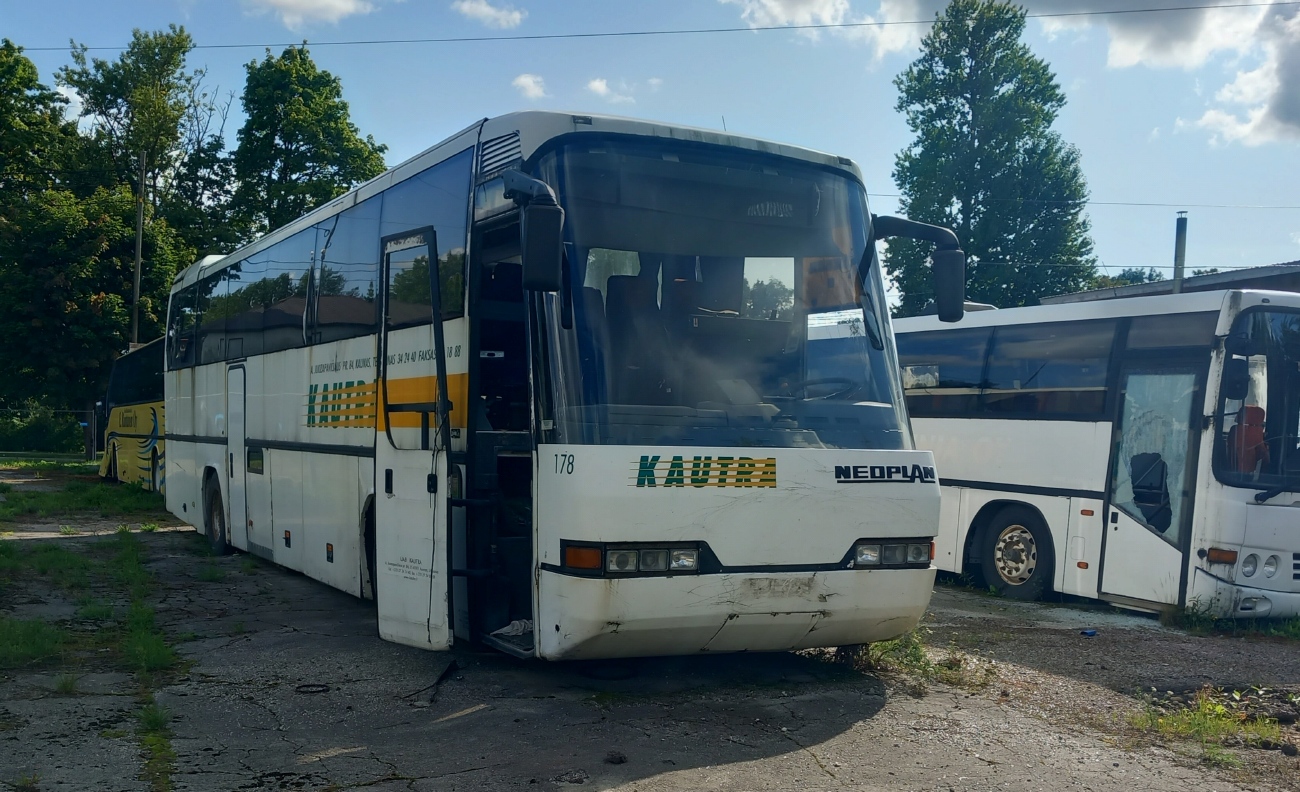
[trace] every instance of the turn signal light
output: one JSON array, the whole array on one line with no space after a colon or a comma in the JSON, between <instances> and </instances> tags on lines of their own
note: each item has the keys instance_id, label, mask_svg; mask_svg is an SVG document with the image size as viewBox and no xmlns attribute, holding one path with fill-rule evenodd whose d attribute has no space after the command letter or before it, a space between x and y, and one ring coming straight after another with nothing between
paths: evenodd
<instances>
[{"instance_id":1,"label":"turn signal light","mask_svg":"<svg viewBox=\"0 0 1300 792\"><path fill-rule=\"evenodd\" d=\"M1238 557L1238 551L1212 547L1208 549L1207 560L1211 563L1235 564Z\"/></svg>"},{"instance_id":2,"label":"turn signal light","mask_svg":"<svg viewBox=\"0 0 1300 792\"><path fill-rule=\"evenodd\" d=\"M570 545L565 548L564 566L571 568L578 569L598 570L602 569L602 553L599 547L576 546Z\"/></svg>"}]
</instances>

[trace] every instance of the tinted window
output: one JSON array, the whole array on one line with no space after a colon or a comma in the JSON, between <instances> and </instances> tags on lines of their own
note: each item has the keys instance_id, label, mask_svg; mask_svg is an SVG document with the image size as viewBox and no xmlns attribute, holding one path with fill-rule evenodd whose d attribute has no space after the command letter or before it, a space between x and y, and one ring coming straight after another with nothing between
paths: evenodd
<instances>
[{"instance_id":1,"label":"tinted window","mask_svg":"<svg viewBox=\"0 0 1300 792\"><path fill-rule=\"evenodd\" d=\"M227 285L225 295L214 299L208 311L208 318L220 311L224 315L226 342L224 358L228 359L261 353L263 300L265 289L266 264L264 260L254 257L228 267L223 273Z\"/></svg>"},{"instance_id":2,"label":"tinted window","mask_svg":"<svg viewBox=\"0 0 1300 792\"><path fill-rule=\"evenodd\" d=\"M307 287L316 239L316 229L305 229L259 253L266 263L263 278L262 348L267 353L304 346L303 325L307 302Z\"/></svg>"},{"instance_id":3,"label":"tinted window","mask_svg":"<svg viewBox=\"0 0 1300 792\"><path fill-rule=\"evenodd\" d=\"M320 224L317 237L321 250L316 274L314 326L313 344L359 336L374 332L376 324L376 303L378 288L380 222L382 197L375 196Z\"/></svg>"},{"instance_id":4,"label":"tinted window","mask_svg":"<svg viewBox=\"0 0 1300 792\"><path fill-rule=\"evenodd\" d=\"M985 410L996 413L1069 414L1100 414L1104 411L1109 360L1117 322L1113 320L1007 326L996 328L987 366L984 399Z\"/></svg>"},{"instance_id":5,"label":"tinted window","mask_svg":"<svg viewBox=\"0 0 1300 792\"><path fill-rule=\"evenodd\" d=\"M986 350L992 330L987 328L901 334L896 337L907 405L914 416L957 415L976 412L980 407L978 403Z\"/></svg>"},{"instance_id":6,"label":"tinted window","mask_svg":"<svg viewBox=\"0 0 1300 792\"><path fill-rule=\"evenodd\" d=\"M470 192L472 148L463 152L396 185L383 194L381 236L396 234L426 226L433 226L437 235L438 272L441 295L442 317L446 319L462 316L464 311L465 253L466 227ZM428 299L428 284L424 288L424 299ZM405 296L414 297L416 293L410 292Z\"/></svg>"},{"instance_id":7,"label":"tinted window","mask_svg":"<svg viewBox=\"0 0 1300 792\"><path fill-rule=\"evenodd\" d=\"M1128 335L1127 343L1128 349L1141 349L1203 347L1208 351L1214 342L1214 334L1219 316L1218 312L1192 313L1133 317Z\"/></svg>"},{"instance_id":8,"label":"tinted window","mask_svg":"<svg viewBox=\"0 0 1300 792\"><path fill-rule=\"evenodd\" d=\"M194 365L196 344L195 332L196 326L194 308L197 291L197 287L192 285L175 293L170 301L167 340L169 368L176 369Z\"/></svg>"},{"instance_id":9,"label":"tinted window","mask_svg":"<svg viewBox=\"0 0 1300 792\"><path fill-rule=\"evenodd\" d=\"M197 325L197 362L202 365L223 360L225 321L222 307L224 298L227 293L227 284L220 272L204 278L198 284L195 312L195 318Z\"/></svg>"},{"instance_id":10,"label":"tinted window","mask_svg":"<svg viewBox=\"0 0 1300 792\"><path fill-rule=\"evenodd\" d=\"M155 342L119 358L115 361L111 376L108 397L109 407L163 400L163 345Z\"/></svg>"}]
</instances>

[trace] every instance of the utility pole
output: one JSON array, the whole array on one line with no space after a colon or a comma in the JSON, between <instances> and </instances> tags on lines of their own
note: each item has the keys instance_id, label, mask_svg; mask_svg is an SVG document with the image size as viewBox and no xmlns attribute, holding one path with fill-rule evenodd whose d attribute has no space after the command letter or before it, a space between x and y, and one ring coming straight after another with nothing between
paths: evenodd
<instances>
[{"instance_id":1,"label":"utility pole","mask_svg":"<svg viewBox=\"0 0 1300 792\"><path fill-rule=\"evenodd\" d=\"M132 315L132 327L130 348L134 349L139 343L139 305L141 285L142 253L144 209L145 198L146 162L146 154L142 151L139 156L140 172L139 188L137 195L136 237Z\"/></svg>"},{"instance_id":2,"label":"utility pole","mask_svg":"<svg viewBox=\"0 0 1300 792\"><path fill-rule=\"evenodd\" d=\"M1181 293L1184 276L1186 241L1188 219L1185 211L1177 212L1176 228L1174 272L1172 287L1173 294Z\"/></svg>"}]
</instances>

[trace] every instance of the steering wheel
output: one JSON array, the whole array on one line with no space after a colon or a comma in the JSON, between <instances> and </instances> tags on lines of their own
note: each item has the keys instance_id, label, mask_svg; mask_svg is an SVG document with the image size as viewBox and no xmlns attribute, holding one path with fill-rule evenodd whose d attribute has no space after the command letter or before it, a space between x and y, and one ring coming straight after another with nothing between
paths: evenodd
<instances>
[{"instance_id":1,"label":"steering wheel","mask_svg":"<svg viewBox=\"0 0 1300 792\"><path fill-rule=\"evenodd\" d=\"M805 394L809 387L824 385L838 385L842 386L826 394L815 396L803 396L803 400L824 400L846 395L857 389L859 383L852 379L841 377L829 377L831 378L810 379L792 383L788 389L788 393L791 398L798 398L800 393Z\"/></svg>"}]
</instances>

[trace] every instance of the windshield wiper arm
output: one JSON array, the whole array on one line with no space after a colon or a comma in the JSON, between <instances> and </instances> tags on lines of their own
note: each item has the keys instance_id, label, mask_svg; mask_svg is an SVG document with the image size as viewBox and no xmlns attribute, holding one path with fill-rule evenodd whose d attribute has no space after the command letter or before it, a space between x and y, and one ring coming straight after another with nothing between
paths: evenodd
<instances>
[{"instance_id":1,"label":"windshield wiper arm","mask_svg":"<svg viewBox=\"0 0 1300 792\"><path fill-rule=\"evenodd\" d=\"M1255 502L1261 504L1291 489L1291 483L1263 490L1257 493L1254 498Z\"/></svg>"}]
</instances>

